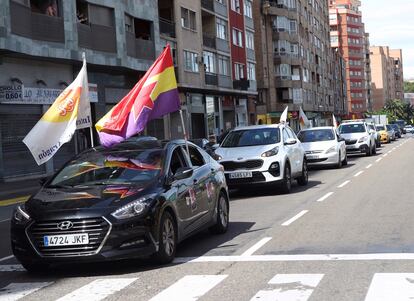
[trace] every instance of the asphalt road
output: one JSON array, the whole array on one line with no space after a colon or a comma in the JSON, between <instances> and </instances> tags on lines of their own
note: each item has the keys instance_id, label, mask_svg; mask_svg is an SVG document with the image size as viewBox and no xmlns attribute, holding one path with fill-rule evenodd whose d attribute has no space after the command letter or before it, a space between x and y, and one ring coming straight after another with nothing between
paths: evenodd
<instances>
[{"instance_id":1,"label":"asphalt road","mask_svg":"<svg viewBox=\"0 0 414 301\"><path fill-rule=\"evenodd\" d=\"M275 190L252 189L246 192L233 192L231 196L230 228L226 234L217 236L204 232L182 243L179 247L176 262L168 266L156 266L144 260L92 265L73 265L49 271L46 275L32 276L26 273L14 258L7 258L11 253L9 244L8 221L2 222L9 217L12 206L0 208L0 300L58 300L112 300L239 300L306 300L393 301L414 300L414 195L412 191L414 187L414 140L408 136L381 148L376 156L369 157L350 155L349 165L339 169L312 170L309 184L306 188L295 186L291 195L281 195Z\"/></svg>"}]
</instances>

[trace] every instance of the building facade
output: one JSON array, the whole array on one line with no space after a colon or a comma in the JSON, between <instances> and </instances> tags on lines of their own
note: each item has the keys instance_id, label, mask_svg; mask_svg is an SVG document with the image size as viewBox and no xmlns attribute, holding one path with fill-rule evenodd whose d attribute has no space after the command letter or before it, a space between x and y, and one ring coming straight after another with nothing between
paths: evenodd
<instances>
[{"instance_id":1,"label":"building facade","mask_svg":"<svg viewBox=\"0 0 414 301\"><path fill-rule=\"evenodd\" d=\"M367 111L369 112L373 112L373 106L372 93L371 84L372 80L371 69L370 48L369 33L365 33L364 42L364 43L365 65L364 63L365 69L364 71L365 75L365 87L367 92L366 95Z\"/></svg>"},{"instance_id":2,"label":"building facade","mask_svg":"<svg viewBox=\"0 0 414 301\"><path fill-rule=\"evenodd\" d=\"M403 100L404 98L403 68L402 53L401 49L392 50L387 46L372 46L370 49L371 71L372 75L372 94L373 110L376 111L383 108L388 100L397 99Z\"/></svg>"},{"instance_id":3,"label":"building facade","mask_svg":"<svg viewBox=\"0 0 414 301\"><path fill-rule=\"evenodd\" d=\"M331 117L334 110L334 97L335 79L333 57L333 53L330 48L329 39L328 1L306 0L276 0L272 1L254 1L255 33L256 48L261 50L256 53L259 101L258 116L261 122L271 123L278 122L281 113L288 105L290 113L290 123L297 131L299 127L298 120L298 112L300 105L314 125L331 125Z\"/></svg>"},{"instance_id":4,"label":"building facade","mask_svg":"<svg viewBox=\"0 0 414 301\"><path fill-rule=\"evenodd\" d=\"M361 5L360 0L329 0L329 19L330 27L331 47L337 49L346 62L346 80L347 86L348 108L349 114L345 118L363 118L364 114L367 110L368 98L366 71L366 55L364 51L366 39L364 25L362 22L362 15L359 9Z\"/></svg>"}]
</instances>

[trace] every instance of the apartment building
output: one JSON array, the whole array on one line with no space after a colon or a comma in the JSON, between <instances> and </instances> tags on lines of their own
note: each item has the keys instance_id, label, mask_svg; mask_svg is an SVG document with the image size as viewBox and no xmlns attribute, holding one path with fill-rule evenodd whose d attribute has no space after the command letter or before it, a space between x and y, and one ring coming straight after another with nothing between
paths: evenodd
<instances>
[{"instance_id":1,"label":"apartment building","mask_svg":"<svg viewBox=\"0 0 414 301\"><path fill-rule=\"evenodd\" d=\"M256 53L257 63L257 78L259 98L258 115L260 122L274 123L278 121L281 113L287 105L290 112L290 124L298 130L298 112L300 105L315 125L331 124L331 117L334 110L334 97L333 92L335 84L334 80L335 76L333 70L333 53L330 48L329 39L328 1L310 0L274 0L272 1L254 1L254 7L255 33L256 49L262 49Z\"/></svg>"},{"instance_id":2,"label":"apartment building","mask_svg":"<svg viewBox=\"0 0 414 301\"><path fill-rule=\"evenodd\" d=\"M395 99L404 100L403 81L403 72L402 49L391 49L387 46L372 46L370 49L371 70L372 76L372 91L373 109L374 111L382 109L388 100Z\"/></svg>"},{"instance_id":3,"label":"apartment building","mask_svg":"<svg viewBox=\"0 0 414 301\"><path fill-rule=\"evenodd\" d=\"M250 34L254 32L250 0L204 0L200 1L180 0L158 0L160 23L160 38L162 44L170 43L174 49L174 56L177 67L176 71L182 106L191 138L197 138L217 136L222 132L238 126L249 124L255 120L256 85L255 76L255 59L254 48L250 48L251 42ZM172 137L182 137L182 130L178 114L170 114L171 124L170 133Z\"/></svg>"},{"instance_id":4,"label":"apartment building","mask_svg":"<svg viewBox=\"0 0 414 301\"><path fill-rule=\"evenodd\" d=\"M52 173L75 153L90 145L88 131L77 131L74 139L62 147L52 160L41 166L37 166L31 154L22 142L24 138L63 89L71 83L82 66L82 53L86 54L91 94L90 96L93 122L100 118L130 90L149 67L162 49L159 41L158 16L157 4L150 0L141 0L139 5L134 1L88 0L65 1L61 0L0 0L0 49L1 53L0 68L0 181L6 181L24 177L37 177ZM148 128L149 133L159 133L157 122L153 122Z\"/></svg>"},{"instance_id":5,"label":"apartment building","mask_svg":"<svg viewBox=\"0 0 414 301\"><path fill-rule=\"evenodd\" d=\"M360 0L329 0L329 16L331 43L331 47L337 49L346 62L346 78L349 116L346 118L363 118L364 114L367 110L368 98L368 92L366 74L366 54L364 50L366 39L364 25L362 22L362 15L359 9L361 5Z\"/></svg>"},{"instance_id":6,"label":"apartment building","mask_svg":"<svg viewBox=\"0 0 414 301\"><path fill-rule=\"evenodd\" d=\"M365 75L365 87L367 92L366 95L367 111L369 112L373 112L373 103L372 96L371 81L372 83L371 69L370 48L369 33L365 33L364 37L364 41L365 67L364 71Z\"/></svg>"}]
</instances>

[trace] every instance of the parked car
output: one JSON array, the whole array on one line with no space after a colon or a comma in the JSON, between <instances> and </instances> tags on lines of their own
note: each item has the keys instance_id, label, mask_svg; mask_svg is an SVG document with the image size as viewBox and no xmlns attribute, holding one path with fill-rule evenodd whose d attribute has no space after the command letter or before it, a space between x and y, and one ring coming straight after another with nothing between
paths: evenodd
<instances>
[{"instance_id":1,"label":"parked car","mask_svg":"<svg viewBox=\"0 0 414 301\"><path fill-rule=\"evenodd\" d=\"M391 141L395 141L397 137L396 135L396 131L395 131L393 126L391 124L387 124L386 127L388 133L391 139Z\"/></svg>"},{"instance_id":2,"label":"parked car","mask_svg":"<svg viewBox=\"0 0 414 301\"><path fill-rule=\"evenodd\" d=\"M383 143L389 143L391 142L391 138L388 131L387 130L385 125L379 124L375 126L378 134L379 132L380 137L380 141Z\"/></svg>"},{"instance_id":3,"label":"parked car","mask_svg":"<svg viewBox=\"0 0 414 301\"><path fill-rule=\"evenodd\" d=\"M413 133L414 131L414 127L411 125L406 125L404 128L405 132L408 133Z\"/></svg>"},{"instance_id":4,"label":"parked car","mask_svg":"<svg viewBox=\"0 0 414 301\"><path fill-rule=\"evenodd\" d=\"M191 139L190 142L191 142L198 146L208 153L213 159L217 160L217 156L215 153L215 149L219 146L205 138L200 138L198 139Z\"/></svg>"},{"instance_id":5,"label":"parked car","mask_svg":"<svg viewBox=\"0 0 414 301\"><path fill-rule=\"evenodd\" d=\"M390 126L394 129L396 137L397 138L401 138L402 136L402 132L398 124L390 124Z\"/></svg>"},{"instance_id":6,"label":"parked car","mask_svg":"<svg viewBox=\"0 0 414 301\"><path fill-rule=\"evenodd\" d=\"M316 127L302 130L298 133L298 137L301 142L306 154L308 165L334 165L338 168L342 168L342 165L347 165L347 155L346 151L345 140L338 135L334 127Z\"/></svg>"},{"instance_id":7,"label":"parked car","mask_svg":"<svg viewBox=\"0 0 414 301\"><path fill-rule=\"evenodd\" d=\"M227 183L230 187L239 188L248 185L253 185L264 184L278 186L282 192L287 193L291 192L291 185L292 179L296 179L299 185L307 185L308 181L308 171L306 158L304 149L293 131L288 125L282 124L276 125L259 125L236 128L229 133L216 151L222 165L224 166Z\"/></svg>"},{"instance_id":8,"label":"parked car","mask_svg":"<svg viewBox=\"0 0 414 301\"><path fill-rule=\"evenodd\" d=\"M129 141L107 149L100 147L86 151L67 163L34 195L24 204L17 207L13 214L11 225L11 243L13 254L28 271L40 271L51 264L115 260L152 255L161 263L171 262L175 256L177 244L187 237L206 228L215 233L225 233L229 224L229 202L228 191L222 166L194 144L189 143L189 156L182 140L164 142L147 140L138 143Z\"/></svg>"},{"instance_id":9,"label":"parked car","mask_svg":"<svg viewBox=\"0 0 414 301\"><path fill-rule=\"evenodd\" d=\"M374 123L367 122L367 126L369 131L373 131L375 133L373 134L375 138L376 148L380 148L381 146L381 141L379 132L377 132L376 128Z\"/></svg>"},{"instance_id":10,"label":"parked car","mask_svg":"<svg viewBox=\"0 0 414 301\"><path fill-rule=\"evenodd\" d=\"M376 144L375 140L376 132L369 129L367 123L362 121L349 121L351 122L342 123L339 127L338 131L339 131L341 137L345 139L347 153L356 152L364 153L368 156L371 156L372 154L376 154Z\"/></svg>"}]
</instances>

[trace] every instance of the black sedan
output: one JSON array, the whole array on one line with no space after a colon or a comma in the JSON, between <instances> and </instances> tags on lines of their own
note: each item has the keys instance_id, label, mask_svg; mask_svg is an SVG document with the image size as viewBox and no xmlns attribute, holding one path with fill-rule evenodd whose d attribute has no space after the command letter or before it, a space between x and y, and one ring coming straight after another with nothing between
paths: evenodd
<instances>
[{"instance_id":1,"label":"black sedan","mask_svg":"<svg viewBox=\"0 0 414 301\"><path fill-rule=\"evenodd\" d=\"M42 270L51 264L113 260L152 255L158 262L165 263L171 262L175 256L177 243L197 232L207 228L216 233L225 233L229 223L229 198L223 168L200 148L189 142L189 155L186 150L185 142L180 140L166 142L148 141L126 142L110 149L98 148L88 150L69 162L49 180L25 204L18 207L13 214L11 225L11 240L13 253L26 269L30 271Z\"/></svg>"}]
</instances>

